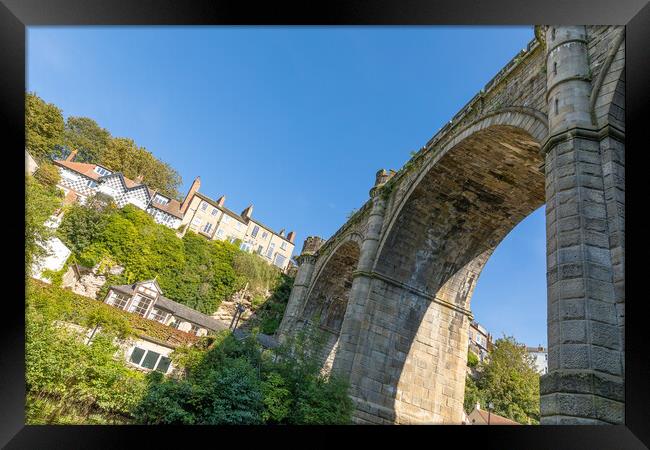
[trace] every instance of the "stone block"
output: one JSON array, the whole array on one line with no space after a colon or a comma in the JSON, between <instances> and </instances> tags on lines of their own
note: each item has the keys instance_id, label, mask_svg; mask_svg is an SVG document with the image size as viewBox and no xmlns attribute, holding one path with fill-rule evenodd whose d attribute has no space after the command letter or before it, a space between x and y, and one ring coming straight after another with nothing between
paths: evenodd
<instances>
[{"instance_id":1,"label":"stone block","mask_svg":"<svg viewBox=\"0 0 650 450\"><path fill-rule=\"evenodd\" d=\"M593 345L591 349L592 367L597 370L614 375L622 375L622 358L623 354L618 350L614 350L599 346Z\"/></svg>"},{"instance_id":2,"label":"stone block","mask_svg":"<svg viewBox=\"0 0 650 450\"><path fill-rule=\"evenodd\" d=\"M560 325L560 344L581 344L587 342L587 331L586 329L587 325L585 320L563 320Z\"/></svg>"},{"instance_id":3,"label":"stone block","mask_svg":"<svg viewBox=\"0 0 650 450\"><path fill-rule=\"evenodd\" d=\"M588 346L583 344L561 344L560 349L559 362L561 368L572 369L586 369L590 367L589 352Z\"/></svg>"}]
</instances>

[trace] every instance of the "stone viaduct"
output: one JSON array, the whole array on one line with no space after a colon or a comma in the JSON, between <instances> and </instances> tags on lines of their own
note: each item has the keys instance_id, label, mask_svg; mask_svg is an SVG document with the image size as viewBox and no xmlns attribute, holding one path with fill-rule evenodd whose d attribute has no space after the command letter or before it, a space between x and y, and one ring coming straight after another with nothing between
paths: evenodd
<instances>
[{"instance_id":1,"label":"stone viaduct","mask_svg":"<svg viewBox=\"0 0 650 450\"><path fill-rule=\"evenodd\" d=\"M324 365L350 380L350 394L356 406L354 417L356 423L460 423L462 416L471 296L481 270L497 245L515 225L540 206L546 205L548 372L541 380L541 424L619 424L624 422L624 68L624 28L607 26L536 26L534 40L511 61L398 172L379 170L368 201L326 242L316 236L307 238L300 256L297 276L278 335L281 339L310 323L324 330L329 339Z\"/></svg>"}]
</instances>

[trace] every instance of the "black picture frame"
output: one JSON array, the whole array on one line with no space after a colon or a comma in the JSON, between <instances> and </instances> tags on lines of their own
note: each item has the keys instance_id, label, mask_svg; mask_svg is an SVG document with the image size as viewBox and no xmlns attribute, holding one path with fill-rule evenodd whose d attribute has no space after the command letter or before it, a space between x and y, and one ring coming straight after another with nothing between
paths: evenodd
<instances>
[{"instance_id":1,"label":"black picture frame","mask_svg":"<svg viewBox=\"0 0 650 450\"><path fill-rule=\"evenodd\" d=\"M62 0L1 0L0 5L0 109L5 127L5 174L8 178L5 191L5 249L3 310L9 314L3 322L0 358L0 445L10 448L111 448L135 445L161 446L192 445L250 445L251 436L259 437L268 446L273 439L283 444L313 445L352 439L340 434L359 434L362 439L375 438L381 442L440 444L443 436L453 445L475 442L482 448L570 449L635 449L650 446L650 358L644 333L646 320L642 308L644 297L636 293L641 284L631 275L640 261L644 235L635 219L644 183L642 156L648 145L643 132L642 114L650 103L649 82L650 5L644 0L582 0L570 2L559 0L524 3L519 0L448 0L435 2L423 0L383 1L328 1L291 3L194 0L190 1ZM24 164L16 147L24 146L24 111L26 44L26 27L39 25L219 25L224 24L275 25L516 25L539 24L603 24L626 25L626 185L626 217L626 294L625 425L613 426L464 427L457 426L389 427L246 427L47 426L25 426L24 421L25 392L24 333L24 266L20 265L23 199L12 187L22 186L20 168ZM225 444L224 438L236 438L237 444Z\"/></svg>"}]
</instances>

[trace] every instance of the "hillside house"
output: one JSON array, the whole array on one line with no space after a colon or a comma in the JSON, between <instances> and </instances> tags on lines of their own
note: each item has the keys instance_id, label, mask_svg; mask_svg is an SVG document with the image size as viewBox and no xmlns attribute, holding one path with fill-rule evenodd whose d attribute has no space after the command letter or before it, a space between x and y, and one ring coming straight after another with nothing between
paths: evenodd
<instances>
[{"instance_id":1,"label":"hillside house","mask_svg":"<svg viewBox=\"0 0 650 450\"><path fill-rule=\"evenodd\" d=\"M278 267L285 272L289 266L294 247L295 233L291 231L285 235L285 228L277 232L253 217L253 205L250 205L239 214L225 207L225 196L221 196L218 200L214 200L198 192L200 185L200 178L196 177L181 207L184 216L182 222L184 233L190 230L210 240L226 240L230 242L238 241L241 250L257 254L268 263Z\"/></svg>"},{"instance_id":2,"label":"hillside house","mask_svg":"<svg viewBox=\"0 0 650 450\"><path fill-rule=\"evenodd\" d=\"M68 204L76 202L84 204L90 196L97 194L103 194L112 199L119 208L128 204L132 204L152 215L157 223L162 224L174 229L180 226L183 216L180 209L182 204L177 200L164 195L143 184L141 179L134 181L126 177L122 173L114 172L107 168L96 164L83 163L73 161L77 151L72 151L65 160L54 160L54 164L59 168L61 179L58 185L65 193L64 203Z\"/></svg>"},{"instance_id":3,"label":"hillside house","mask_svg":"<svg viewBox=\"0 0 650 450\"><path fill-rule=\"evenodd\" d=\"M149 280L127 285L110 286L104 302L115 307L138 315L145 318L157 321L167 326L199 336L203 336L212 331L219 331L227 329L227 325L184 305L164 297L161 289L156 280Z\"/></svg>"}]
</instances>

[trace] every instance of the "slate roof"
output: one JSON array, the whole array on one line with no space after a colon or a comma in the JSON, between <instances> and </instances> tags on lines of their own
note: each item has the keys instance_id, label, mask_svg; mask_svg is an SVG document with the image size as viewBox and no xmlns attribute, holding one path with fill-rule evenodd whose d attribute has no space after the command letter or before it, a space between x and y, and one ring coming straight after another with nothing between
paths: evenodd
<instances>
[{"instance_id":1,"label":"slate roof","mask_svg":"<svg viewBox=\"0 0 650 450\"><path fill-rule=\"evenodd\" d=\"M175 316L196 324L213 331L219 331L227 329L227 325L193 309L167 298L160 294L153 305L170 312ZM114 285L109 288L129 295L135 294L135 287L137 283L129 285Z\"/></svg>"}]
</instances>

